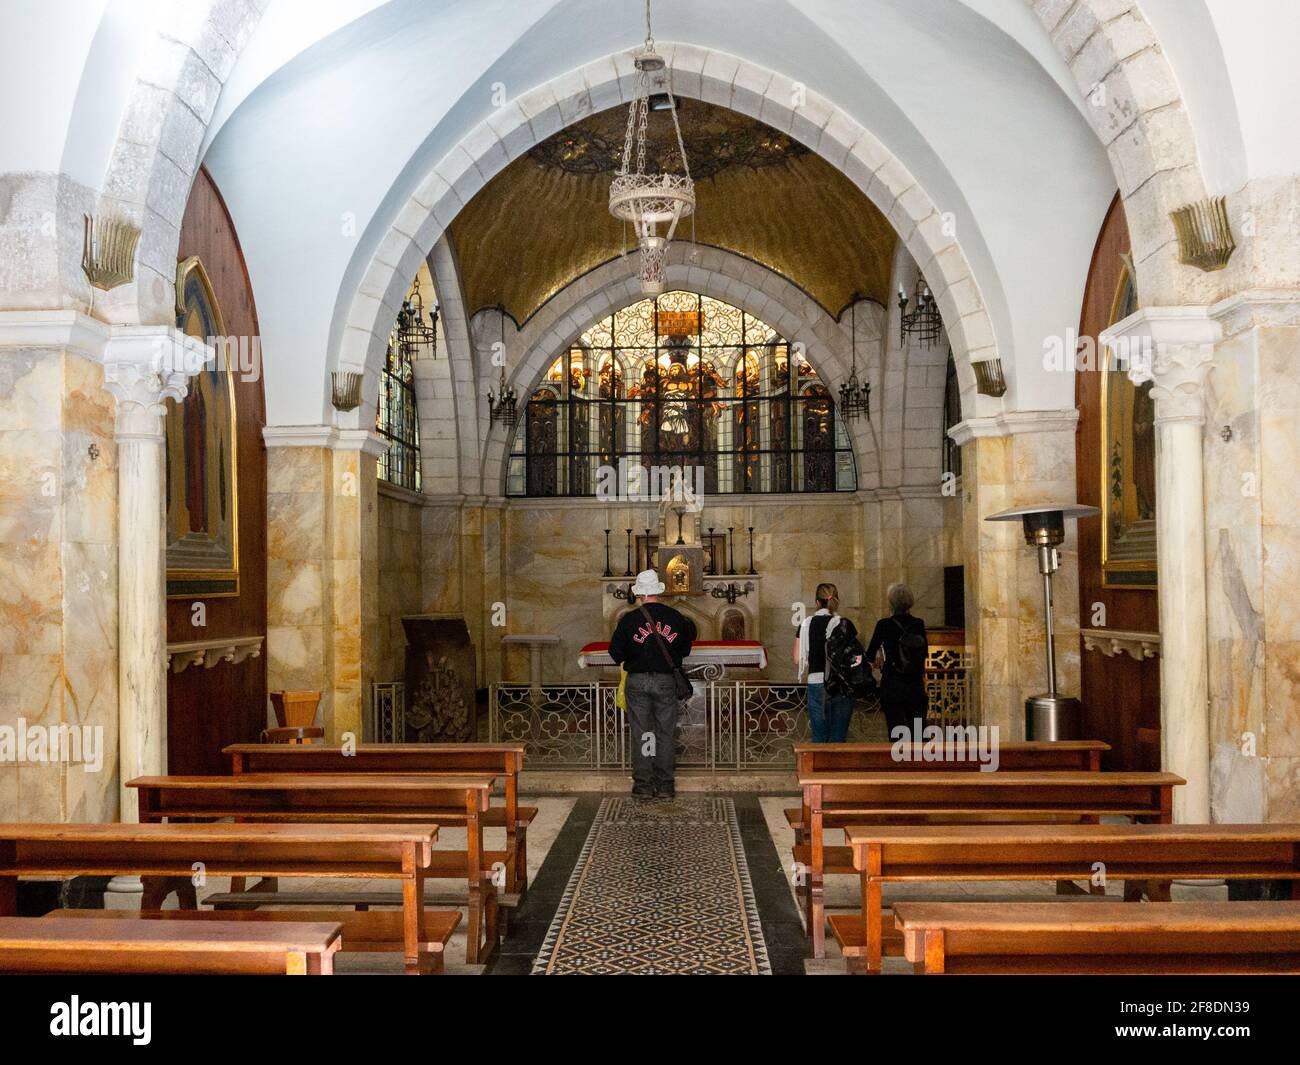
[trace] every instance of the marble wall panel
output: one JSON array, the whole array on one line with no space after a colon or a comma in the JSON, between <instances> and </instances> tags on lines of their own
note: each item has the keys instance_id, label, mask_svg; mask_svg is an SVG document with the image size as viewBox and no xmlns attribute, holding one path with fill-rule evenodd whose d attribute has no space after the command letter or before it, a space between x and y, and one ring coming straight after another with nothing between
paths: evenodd
<instances>
[{"instance_id":1,"label":"marble wall panel","mask_svg":"<svg viewBox=\"0 0 1300 1065\"><path fill-rule=\"evenodd\" d=\"M0 766L7 816L27 821L112 820L117 816L117 560L116 481L113 401L103 389L103 368L77 355L50 349L6 349L0 359L0 725L52 729L88 726L99 749L99 768L89 773L83 764L32 761Z\"/></svg>"}]
</instances>

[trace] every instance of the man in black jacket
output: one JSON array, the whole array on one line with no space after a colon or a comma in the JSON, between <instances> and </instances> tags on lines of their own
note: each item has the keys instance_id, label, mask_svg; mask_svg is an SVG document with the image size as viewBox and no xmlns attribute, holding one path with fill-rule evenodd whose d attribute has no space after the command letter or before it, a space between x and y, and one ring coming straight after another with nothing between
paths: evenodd
<instances>
[{"instance_id":1,"label":"man in black jacket","mask_svg":"<svg viewBox=\"0 0 1300 1065\"><path fill-rule=\"evenodd\" d=\"M631 592L640 601L619 620L608 647L613 661L624 666L628 674L625 689L632 748L633 785L632 794L638 798L673 797L675 793L674 764L675 728L679 704L672 672L689 653L697 632L693 623L678 611L657 601L666 588L653 569L639 572Z\"/></svg>"}]
</instances>

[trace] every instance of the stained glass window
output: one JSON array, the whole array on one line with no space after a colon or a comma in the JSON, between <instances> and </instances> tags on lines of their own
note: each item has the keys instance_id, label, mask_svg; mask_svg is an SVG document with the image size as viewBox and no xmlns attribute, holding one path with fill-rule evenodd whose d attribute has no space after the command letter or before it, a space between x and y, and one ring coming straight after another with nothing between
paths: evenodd
<instances>
[{"instance_id":1,"label":"stained glass window","mask_svg":"<svg viewBox=\"0 0 1300 1065\"><path fill-rule=\"evenodd\" d=\"M533 496L582 496L594 494L601 467L617 466L621 460L647 467L678 466L703 468L704 490L710 494L854 491L856 472L849 438L828 390L810 364L769 325L731 305L692 292L676 291L632 304L592 325L554 362L529 399L514 440L508 474L507 494Z\"/></svg>"},{"instance_id":2,"label":"stained glass window","mask_svg":"<svg viewBox=\"0 0 1300 1065\"><path fill-rule=\"evenodd\" d=\"M418 492L421 486L419 421L414 384L414 370L409 348L397 341L396 328L390 336L380 385L376 429L388 442L388 450L379 458L378 473L381 480Z\"/></svg>"}]
</instances>

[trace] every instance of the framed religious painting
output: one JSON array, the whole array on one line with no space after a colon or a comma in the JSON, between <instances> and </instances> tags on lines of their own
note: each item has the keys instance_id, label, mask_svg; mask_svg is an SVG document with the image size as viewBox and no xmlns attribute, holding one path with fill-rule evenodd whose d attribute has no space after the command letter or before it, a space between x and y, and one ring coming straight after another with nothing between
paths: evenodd
<instances>
[{"instance_id":1,"label":"framed religious painting","mask_svg":"<svg viewBox=\"0 0 1300 1065\"><path fill-rule=\"evenodd\" d=\"M1101 385L1102 458L1102 575L1104 588L1156 588L1156 484L1154 407L1150 382L1134 386L1124 368L1113 364L1114 353L1106 352ZM1112 325L1135 312L1138 306L1132 263L1126 260L1111 312Z\"/></svg>"},{"instance_id":2,"label":"framed religious painting","mask_svg":"<svg viewBox=\"0 0 1300 1065\"><path fill-rule=\"evenodd\" d=\"M237 448L237 416L233 376L228 360L219 358L189 379L187 395L181 402L168 402L166 425L166 574L168 598L209 598L239 595ZM176 281L177 327L188 335L205 339L226 336L220 309L205 270L196 256L179 262Z\"/></svg>"}]
</instances>

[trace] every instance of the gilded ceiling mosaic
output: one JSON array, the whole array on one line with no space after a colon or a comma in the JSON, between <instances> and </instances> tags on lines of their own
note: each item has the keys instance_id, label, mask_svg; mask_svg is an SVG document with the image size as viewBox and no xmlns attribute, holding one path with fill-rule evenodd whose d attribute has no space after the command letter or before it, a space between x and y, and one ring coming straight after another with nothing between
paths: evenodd
<instances>
[{"instance_id":1,"label":"gilded ceiling mosaic","mask_svg":"<svg viewBox=\"0 0 1300 1065\"><path fill-rule=\"evenodd\" d=\"M750 257L790 278L833 314L838 314L856 292L885 304L896 235L885 217L842 173L794 139L746 116L696 100L681 100L679 117L699 201L696 219L683 222L676 239L711 245ZM510 164L474 197L452 224L451 237L459 257L470 312L500 304L521 323L571 281L636 245L607 211L608 183L620 164L627 110L618 107L590 117L559 132ZM670 115L657 111L650 116L647 167L659 165L658 154L676 166Z\"/></svg>"}]
</instances>

